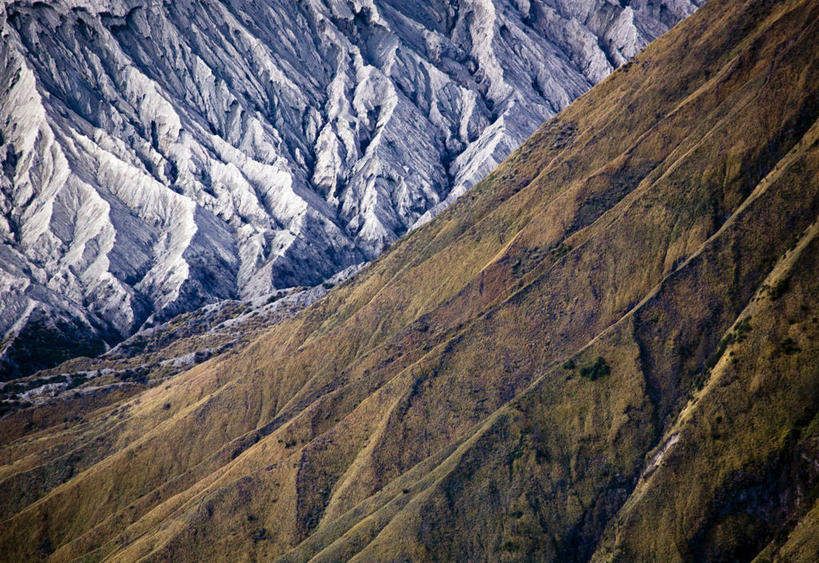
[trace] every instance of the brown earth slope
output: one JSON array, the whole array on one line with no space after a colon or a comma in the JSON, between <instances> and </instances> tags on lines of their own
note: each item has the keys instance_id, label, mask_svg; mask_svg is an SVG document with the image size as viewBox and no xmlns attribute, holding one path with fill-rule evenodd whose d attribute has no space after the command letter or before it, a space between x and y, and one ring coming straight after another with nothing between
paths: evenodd
<instances>
[{"instance_id":1,"label":"brown earth slope","mask_svg":"<svg viewBox=\"0 0 819 563\"><path fill-rule=\"evenodd\" d=\"M24 410L0 422L0 559L195 561L206 560L636 560L816 560L819 495L819 310L819 122L819 4L811 0L714 0L550 122L482 183L427 226L410 234L355 278L242 350L211 360L139 395L58 423L54 411Z\"/></svg>"}]
</instances>

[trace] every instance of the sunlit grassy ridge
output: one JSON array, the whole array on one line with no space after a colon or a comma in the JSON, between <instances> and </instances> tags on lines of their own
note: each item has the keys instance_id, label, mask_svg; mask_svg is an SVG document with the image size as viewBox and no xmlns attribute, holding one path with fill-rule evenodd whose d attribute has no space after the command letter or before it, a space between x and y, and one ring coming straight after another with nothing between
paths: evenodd
<instances>
[{"instance_id":1,"label":"sunlit grassy ridge","mask_svg":"<svg viewBox=\"0 0 819 563\"><path fill-rule=\"evenodd\" d=\"M786 554L810 560L819 449L818 400L816 219L819 212L818 5L810 0L777 2L712 1L542 128L500 167L436 220L407 236L358 276L242 350L216 358L138 396L85 413L81 420L39 424L36 409L5 418L0 462L0 556L14 561L39 557L134 560L272 559L300 560L611 559L670 560Z\"/></svg>"}]
</instances>

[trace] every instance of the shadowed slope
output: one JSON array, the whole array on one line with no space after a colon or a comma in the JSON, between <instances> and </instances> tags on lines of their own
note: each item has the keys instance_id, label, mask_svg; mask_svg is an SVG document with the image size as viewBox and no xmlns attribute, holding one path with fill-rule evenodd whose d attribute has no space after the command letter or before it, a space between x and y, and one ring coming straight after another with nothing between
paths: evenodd
<instances>
[{"instance_id":1,"label":"shadowed slope","mask_svg":"<svg viewBox=\"0 0 819 563\"><path fill-rule=\"evenodd\" d=\"M3 422L0 552L17 559L49 554L53 559L198 560L206 557L301 560L506 559L680 559L709 556L748 559L759 553L806 553L813 523L817 473L816 222L819 203L816 52L819 6L808 0L770 1L711 2L542 128L490 176L435 220L406 237L354 279L242 350L208 362L130 400L91 412L82 421L31 431L38 411L24 411Z\"/></svg>"}]
</instances>

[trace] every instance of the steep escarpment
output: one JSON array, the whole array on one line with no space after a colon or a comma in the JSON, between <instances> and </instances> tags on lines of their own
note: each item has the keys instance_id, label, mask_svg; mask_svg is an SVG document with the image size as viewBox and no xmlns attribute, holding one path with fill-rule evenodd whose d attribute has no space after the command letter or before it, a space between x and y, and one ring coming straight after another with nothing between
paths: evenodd
<instances>
[{"instance_id":1,"label":"steep escarpment","mask_svg":"<svg viewBox=\"0 0 819 563\"><path fill-rule=\"evenodd\" d=\"M190 560L206 558L306 560L563 560L814 559L819 450L817 346L819 151L817 38L819 9L811 0L776 2L712 1L537 131L521 148L454 205L392 246L362 272L301 313L283 321L245 348L211 360L149 390L63 421L56 406L21 411L2 421L0 552L12 558Z\"/></svg>"},{"instance_id":2,"label":"steep escarpment","mask_svg":"<svg viewBox=\"0 0 819 563\"><path fill-rule=\"evenodd\" d=\"M318 284L351 266L370 260L420 220L426 220L484 176L545 121L698 6L699 0L668 0L621 5L599 1L362 2L216 1L145 2L129 0L37 2L18 0L0 6L0 163L0 336L0 380L23 375L77 355L92 355L137 331L217 300L257 298L283 288Z\"/></svg>"}]
</instances>

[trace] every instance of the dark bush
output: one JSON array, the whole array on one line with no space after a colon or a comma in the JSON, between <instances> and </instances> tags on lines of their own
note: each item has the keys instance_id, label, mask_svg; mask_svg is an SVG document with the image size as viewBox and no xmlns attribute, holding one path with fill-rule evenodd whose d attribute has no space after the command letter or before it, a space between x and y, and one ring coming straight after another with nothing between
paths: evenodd
<instances>
[{"instance_id":1,"label":"dark bush","mask_svg":"<svg viewBox=\"0 0 819 563\"><path fill-rule=\"evenodd\" d=\"M599 378L609 375L611 370L605 359L599 355L594 363L580 368L580 375L593 381Z\"/></svg>"},{"instance_id":2,"label":"dark bush","mask_svg":"<svg viewBox=\"0 0 819 563\"><path fill-rule=\"evenodd\" d=\"M790 281L788 277L786 277L779 280L770 290L770 298L774 301L780 298L788 290Z\"/></svg>"},{"instance_id":3,"label":"dark bush","mask_svg":"<svg viewBox=\"0 0 819 563\"><path fill-rule=\"evenodd\" d=\"M786 337L781 343L780 349L783 354L787 355L791 355L797 353L801 351L801 349L795 341L790 337Z\"/></svg>"}]
</instances>

